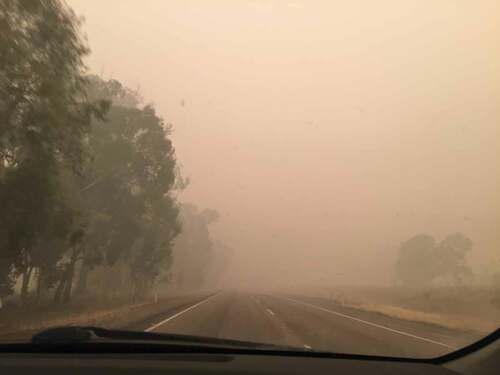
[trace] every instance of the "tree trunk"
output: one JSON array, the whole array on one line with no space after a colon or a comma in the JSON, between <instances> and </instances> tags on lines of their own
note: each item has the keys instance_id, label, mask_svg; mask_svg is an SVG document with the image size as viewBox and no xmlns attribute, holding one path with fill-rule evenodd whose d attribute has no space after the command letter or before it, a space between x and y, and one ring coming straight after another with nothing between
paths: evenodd
<instances>
[{"instance_id":1,"label":"tree trunk","mask_svg":"<svg viewBox=\"0 0 500 375\"><path fill-rule=\"evenodd\" d=\"M21 299L23 302L23 304L27 302L28 293L30 278L31 280L31 276L33 269L33 267L28 267L23 274L22 280L21 295Z\"/></svg>"},{"instance_id":2,"label":"tree trunk","mask_svg":"<svg viewBox=\"0 0 500 375\"><path fill-rule=\"evenodd\" d=\"M74 265L75 264L71 263L66 271L65 282L65 286L63 292L63 297L62 302L67 304L70 300L71 296L71 291L73 282L74 270Z\"/></svg>"},{"instance_id":3,"label":"tree trunk","mask_svg":"<svg viewBox=\"0 0 500 375\"><path fill-rule=\"evenodd\" d=\"M63 290L63 296L62 303L68 303L71 298L71 294L75 268L76 263L81 252L81 248L73 247L71 257L69 264L67 266L65 273L65 287Z\"/></svg>"},{"instance_id":4,"label":"tree trunk","mask_svg":"<svg viewBox=\"0 0 500 375\"><path fill-rule=\"evenodd\" d=\"M136 299L137 290L136 285L136 283L132 283L131 288L132 286L131 291L131 302L134 303L135 303Z\"/></svg>"},{"instance_id":5,"label":"tree trunk","mask_svg":"<svg viewBox=\"0 0 500 375\"><path fill-rule=\"evenodd\" d=\"M37 280L36 299L36 304L39 305L40 303L43 285L43 281L42 279L43 277L41 268L37 268L36 276Z\"/></svg>"},{"instance_id":6,"label":"tree trunk","mask_svg":"<svg viewBox=\"0 0 500 375\"><path fill-rule=\"evenodd\" d=\"M55 304L59 304L61 300L62 291L65 283L65 279L63 278L61 278L56 289L54 293L53 303Z\"/></svg>"},{"instance_id":7,"label":"tree trunk","mask_svg":"<svg viewBox=\"0 0 500 375\"><path fill-rule=\"evenodd\" d=\"M77 285L76 286L75 291L78 295L82 295L86 293L87 291L87 284L88 276L91 270L89 266L84 262L82 262L79 273Z\"/></svg>"}]
</instances>

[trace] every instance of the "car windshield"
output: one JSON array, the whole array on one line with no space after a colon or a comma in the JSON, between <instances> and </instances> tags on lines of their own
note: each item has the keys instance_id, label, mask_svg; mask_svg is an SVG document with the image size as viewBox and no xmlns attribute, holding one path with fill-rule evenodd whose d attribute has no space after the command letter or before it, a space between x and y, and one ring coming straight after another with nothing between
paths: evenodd
<instances>
[{"instance_id":1,"label":"car windshield","mask_svg":"<svg viewBox=\"0 0 500 375\"><path fill-rule=\"evenodd\" d=\"M186 344L230 346L242 341L255 348L285 347L304 352L323 352L427 359L443 355L475 342L500 327L500 43L500 8L497 0L466 1L174 0L8 0L0 0L0 343L23 342L51 327L90 326L123 332L81 328L58 331L89 339L99 332L109 339L172 340Z\"/></svg>"}]
</instances>

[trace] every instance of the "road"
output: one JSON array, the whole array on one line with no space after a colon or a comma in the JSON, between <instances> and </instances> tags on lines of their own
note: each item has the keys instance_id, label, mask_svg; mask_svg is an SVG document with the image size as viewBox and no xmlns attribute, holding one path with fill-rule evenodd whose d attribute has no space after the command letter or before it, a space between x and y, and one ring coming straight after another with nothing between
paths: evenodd
<instances>
[{"instance_id":1,"label":"road","mask_svg":"<svg viewBox=\"0 0 500 375\"><path fill-rule=\"evenodd\" d=\"M447 353L467 344L478 338L466 333L451 330L423 323L411 322L341 306L335 302L327 299L306 297L230 292L220 292L208 296L198 297L190 303L156 316L148 321L132 328L152 331L217 337L292 346L321 351L362 354L410 357L434 357Z\"/></svg>"},{"instance_id":2,"label":"road","mask_svg":"<svg viewBox=\"0 0 500 375\"><path fill-rule=\"evenodd\" d=\"M480 336L476 333L448 329L429 324L398 319L380 314L342 306L330 299L314 297L294 296L279 294L263 294L224 291L216 293L209 293L180 296L164 299L157 304L146 304L128 316L91 324L105 327L215 337L282 345L329 352L424 358L435 357L452 351L478 340ZM0 334L0 341L26 340L39 330L31 330Z\"/></svg>"}]
</instances>

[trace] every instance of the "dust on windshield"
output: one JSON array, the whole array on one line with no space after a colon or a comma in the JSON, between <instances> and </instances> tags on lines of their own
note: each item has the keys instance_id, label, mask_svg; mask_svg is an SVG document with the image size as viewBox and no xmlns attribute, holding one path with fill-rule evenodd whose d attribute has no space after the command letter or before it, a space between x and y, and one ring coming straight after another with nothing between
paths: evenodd
<instances>
[{"instance_id":1,"label":"dust on windshield","mask_svg":"<svg viewBox=\"0 0 500 375\"><path fill-rule=\"evenodd\" d=\"M409 357L436 357L474 342L500 326L500 175L500 74L500 10L497 1L464 2L360 1L184 1L0 0L0 341L27 340L35 333L53 326L85 325L251 341L319 351Z\"/></svg>"}]
</instances>

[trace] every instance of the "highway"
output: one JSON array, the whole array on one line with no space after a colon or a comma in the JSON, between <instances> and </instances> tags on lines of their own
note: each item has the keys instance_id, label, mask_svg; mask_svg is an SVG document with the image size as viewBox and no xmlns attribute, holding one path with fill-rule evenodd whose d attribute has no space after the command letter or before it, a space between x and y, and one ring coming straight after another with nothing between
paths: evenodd
<instances>
[{"instance_id":1,"label":"highway","mask_svg":"<svg viewBox=\"0 0 500 375\"><path fill-rule=\"evenodd\" d=\"M453 330L425 323L398 319L384 315L343 306L333 300L325 298L278 294L247 293L232 291L221 291L216 293L209 293L173 296L162 300L156 304L150 303L138 308L134 316L85 324L121 329L171 333L232 339L295 347L328 352L402 357L425 358L440 356L467 345L481 338L480 334L472 332ZM0 334L0 341L27 340L41 329L29 330Z\"/></svg>"},{"instance_id":2,"label":"highway","mask_svg":"<svg viewBox=\"0 0 500 375\"><path fill-rule=\"evenodd\" d=\"M215 294L199 296L174 308L131 328L151 331L217 337L307 348L319 351L405 357L435 357L452 351L477 339L469 334L427 324L401 320L378 314L340 306L336 301L320 298L234 292L220 292Z\"/></svg>"}]
</instances>

